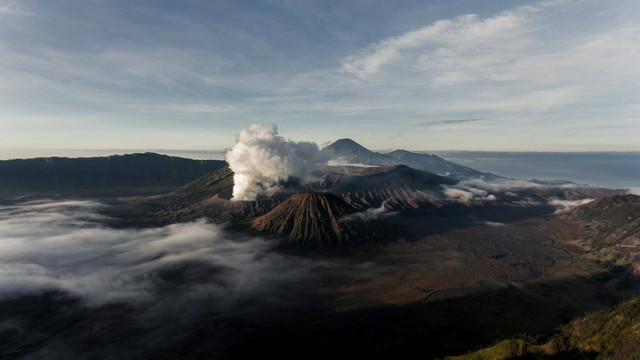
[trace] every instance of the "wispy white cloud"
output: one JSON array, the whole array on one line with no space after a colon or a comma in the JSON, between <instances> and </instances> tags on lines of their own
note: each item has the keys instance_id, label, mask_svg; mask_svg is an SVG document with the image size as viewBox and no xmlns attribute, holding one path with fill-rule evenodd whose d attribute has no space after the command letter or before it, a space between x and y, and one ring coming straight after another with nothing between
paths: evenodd
<instances>
[{"instance_id":1,"label":"wispy white cloud","mask_svg":"<svg viewBox=\"0 0 640 360\"><path fill-rule=\"evenodd\" d=\"M370 208L363 211L348 215L344 216L338 220L342 222L347 222L356 220L365 221L371 221L389 217L393 216L397 214L397 212L388 210L386 200L377 208Z\"/></svg>"},{"instance_id":2,"label":"wispy white cloud","mask_svg":"<svg viewBox=\"0 0 640 360\"><path fill-rule=\"evenodd\" d=\"M627 149L637 146L629 135L638 127L636 121L640 55L638 15L640 6L630 0L614 2L564 0L537 2L495 13L483 12L443 18L360 47L362 43L339 43L321 33L310 34L319 43L302 56L292 45L287 48L270 22L255 12L251 25L240 22L204 23L195 9L187 6L184 13L167 15L162 21L145 15L163 11L141 4L141 18L123 17L118 6L107 2L85 4L86 20L71 16L64 4L37 7L42 22L27 16L8 16L0 25L0 125L6 130L0 137L3 143L30 141L21 134L37 129L48 130L47 146L67 145L68 134L84 127L100 129L93 142L110 138L154 123L155 133L169 136L182 132L193 139L171 147L189 147L197 141L201 148L210 140L202 135L211 123L228 141L219 147L230 146L235 131L251 122L304 123L293 136L317 141L334 140L336 135L356 137L373 148L395 147L381 133L403 139L404 148L418 149L428 143L431 149L525 149L549 150L600 144L602 148ZM414 125L430 119L491 119L484 122L457 122L453 132L439 127L418 133ZM1 14L32 10L18 2L0 2ZM595 130L592 125L619 118L622 125ZM132 138L123 143L105 143L104 147L134 147ZM289 39L298 45L310 43L303 33ZM144 147L167 146L150 137ZM249 10L239 7L231 16L241 17ZM52 18L66 26L51 27ZM350 38L369 38L355 32ZM70 118L79 120L68 126Z\"/></svg>"},{"instance_id":3,"label":"wispy white cloud","mask_svg":"<svg viewBox=\"0 0 640 360\"><path fill-rule=\"evenodd\" d=\"M566 212L570 210L575 207L590 203L596 199L569 200L552 199L548 202L549 204L558 207L554 214L558 214Z\"/></svg>"},{"instance_id":4,"label":"wispy white cloud","mask_svg":"<svg viewBox=\"0 0 640 360\"><path fill-rule=\"evenodd\" d=\"M417 65L423 68L435 68L444 65L451 66L462 65L478 67L503 62L491 53L497 50L503 51L498 55L504 55L505 49L510 53L524 50L531 42L525 35L531 32L535 21L540 12L566 1L556 1L552 2L541 2L534 5L521 6L515 9L502 12L492 17L484 18L474 14L463 15L450 20L441 20L413 31L394 37L382 40L362 50L358 54L348 57L343 61L341 69L364 77L378 73L386 65L402 61L407 57L417 58ZM463 72L449 73L436 79L442 81L448 78L455 81L467 78Z\"/></svg>"},{"instance_id":5,"label":"wispy white cloud","mask_svg":"<svg viewBox=\"0 0 640 360\"><path fill-rule=\"evenodd\" d=\"M636 40L640 35L640 27L632 22L615 24L593 30L579 25L562 25L556 14L568 15L578 7L587 5L596 16L614 10L568 0L564 1L541 2L505 11L489 18L472 14L439 21L414 31L380 41L343 60L341 67L343 73L352 74L369 83L395 87L402 83L420 93L442 96L450 90L459 91L460 97L440 98L433 105L447 108L449 101L453 108L465 111L546 111L563 105L580 103L593 96L600 96L605 89L624 87L635 87L632 80L640 78L640 71L636 65L640 60L640 46Z\"/></svg>"},{"instance_id":6,"label":"wispy white cloud","mask_svg":"<svg viewBox=\"0 0 640 360\"><path fill-rule=\"evenodd\" d=\"M4 1L0 1L0 14L14 15L23 16L36 16L33 12L28 11L22 7L18 1L12 0L6 0Z\"/></svg>"}]
</instances>

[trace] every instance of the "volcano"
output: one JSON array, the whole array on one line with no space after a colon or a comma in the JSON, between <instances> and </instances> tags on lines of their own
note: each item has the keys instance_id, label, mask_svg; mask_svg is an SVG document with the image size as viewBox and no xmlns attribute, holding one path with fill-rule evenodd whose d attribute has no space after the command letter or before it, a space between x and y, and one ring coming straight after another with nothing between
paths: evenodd
<instances>
[{"instance_id":1,"label":"volcano","mask_svg":"<svg viewBox=\"0 0 640 360\"><path fill-rule=\"evenodd\" d=\"M250 227L259 232L274 235L282 239L282 245L286 247L307 248L348 247L364 243L371 243L377 236L373 230L363 222L348 216L357 213L357 209L353 207L338 196L328 193L304 192L295 194L266 214L251 221Z\"/></svg>"},{"instance_id":2,"label":"volcano","mask_svg":"<svg viewBox=\"0 0 640 360\"><path fill-rule=\"evenodd\" d=\"M414 169L404 165L362 168L334 168L327 174L319 185L322 188L339 195L351 205L359 209L376 208L384 204L392 210L414 210L442 206L437 199L442 198L443 185L452 185L458 182L453 179Z\"/></svg>"}]
</instances>

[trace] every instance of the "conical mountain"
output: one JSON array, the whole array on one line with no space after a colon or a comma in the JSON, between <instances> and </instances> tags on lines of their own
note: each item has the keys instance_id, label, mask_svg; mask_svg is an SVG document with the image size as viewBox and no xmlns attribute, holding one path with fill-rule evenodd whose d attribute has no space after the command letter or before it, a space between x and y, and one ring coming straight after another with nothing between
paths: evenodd
<instances>
[{"instance_id":1,"label":"conical mountain","mask_svg":"<svg viewBox=\"0 0 640 360\"><path fill-rule=\"evenodd\" d=\"M338 196L327 193L305 192L293 195L268 213L253 220L250 224L251 228L260 232L271 234L282 238L285 247L310 248L345 247L373 241L374 233L363 222L354 220L344 221L345 217L358 211Z\"/></svg>"},{"instance_id":2,"label":"conical mountain","mask_svg":"<svg viewBox=\"0 0 640 360\"><path fill-rule=\"evenodd\" d=\"M350 155L369 155L374 153L351 139L345 138L337 140L323 150L332 151L341 156Z\"/></svg>"},{"instance_id":3,"label":"conical mountain","mask_svg":"<svg viewBox=\"0 0 640 360\"><path fill-rule=\"evenodd\" d=\"M360 164L382 166L398 164L398 161L392 157L369 150L351 139L345 138L336 141L322 150L323 153L328 154L329 158L338 159L353 164Z\"/></svg>"}]
</instances>

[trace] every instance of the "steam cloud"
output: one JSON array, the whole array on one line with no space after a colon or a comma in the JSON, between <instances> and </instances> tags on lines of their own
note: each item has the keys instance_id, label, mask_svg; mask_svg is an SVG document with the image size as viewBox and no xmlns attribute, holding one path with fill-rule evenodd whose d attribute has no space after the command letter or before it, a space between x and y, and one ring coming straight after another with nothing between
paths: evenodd
<instances>
[{"instance_id":1,"label":"steam cloud","mask_svg":"<svg viewBox=\"0 0 640 360\"><path fill-rule=\"evenodd\" d=\"M233 200L255 200L258 194L264 189L281 181L286 181L292 178L304 179L310 177L312 171L319 169L327 164L327 159L320 151L316 143L308 142L296 142L285 139L279 135L275 124L252 124L236 134L236 144L226 152L226 160L234 174Z\"/></svg>"}]
</instances>

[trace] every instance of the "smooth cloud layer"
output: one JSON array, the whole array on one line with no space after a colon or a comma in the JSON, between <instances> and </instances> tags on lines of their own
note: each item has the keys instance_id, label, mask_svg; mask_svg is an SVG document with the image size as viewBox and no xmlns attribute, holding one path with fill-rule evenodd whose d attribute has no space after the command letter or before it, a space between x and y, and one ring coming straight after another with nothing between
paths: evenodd
<instances>
[{"instance_id":1,"label":"smooth cloud layer","mask_svg":"<svg viewBox=\"0 0 640 360\"><path fill-rule=\"evenodd\" d=\"M286 181L292 178L301 179L308 178L313 170L319 169L327 164L327 159L320 151L316 143L306 142L296 142L288 140L278 135L277 127L273 124L266 125L262 124L252 124L236 134L236 144L226 152L226 160L234 174L233 200L251 201L256 199L257 195L264 189L281 181Z\"/></svg>"}]
</instances>

